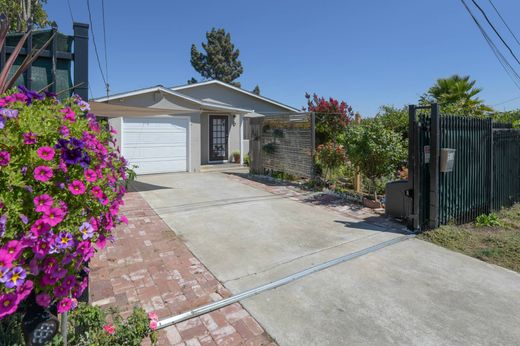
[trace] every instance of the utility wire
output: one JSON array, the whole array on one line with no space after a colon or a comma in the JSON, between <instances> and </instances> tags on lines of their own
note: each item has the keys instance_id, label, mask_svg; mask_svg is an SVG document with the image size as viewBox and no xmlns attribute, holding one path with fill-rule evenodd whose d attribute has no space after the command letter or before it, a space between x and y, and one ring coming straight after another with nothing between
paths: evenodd
<instances>
[{"instance_id":1,"label":"utility wire","mask_svg":"<svg viewBox=\"0 0 520 346\"><path fill-rule=\"evenodd\" d=\"M515 40L520 47L520 42L507 23L492 1L493 0L488 0L491 5L492 6L499 17L508 30Z\"/></svg>"},{"instance_id":2,"label":"utility wire","mask_svg":"<svg viewBox=\"0 0 520 346\"><path fill-rule=\"evenodd\" d=\"M103 80L106 88L108 89L108 84L102 69L101 63L99 55L95 38L95 32L94 34L93 24L90 6L90 0L87 0L87 5L89 20L90 26L94 47L96 57L100 73Z\"/></svg>"},{"instance_id":3,"label":"utility wire","mask_svg":"<svg viewBox=\"0 0 520 346\"><path fill-rule=\"evenodd\" d=\"M466 10L473 20L477 26L479 30L488 44L496 57L506 72L510 77L519 90L520 88L520 77L514 69L496 46L487 33L478 21L464 0L460 0L464 6Z\"/></svg>"},{"instance_id":4,"label":"utility wire","mask_svg":"<svg viewBox=\"0 0 520 346\"><path fill-rule=\"evenodd\" d=\"M515 101L519 99L520 99L520 97L516 97L511 99L492 105L493 107L501 105Z\"/></svg>"},{"instance_id":5,"label":"utility wire","mask_svg":"<svg viewBox=\"0 0 520 346\"><path fill-rule=\"evenodd\" d=\"M70 0L67 0L68 8L71 19L74 24L74 17L72 12L71 3L70 5Z\"/></svg>"},{"instance_id":6,"label":"utility wire","mask_svg":"<svg viewBox=\"0 0 520 346\"><path fill-rule=\"evenodd\" d=\"M107 82L106 85L106 93L108 98L109 96L109 80L108 59L107 46L106 31L105 10L104 0L101 1L102 7L102 12L103 32L104 50L105 66L105 70Z\"/></svg>"},{"instance_id":7,"label":"utility wire","mask_svg":"<svg viewBox=\"0 0 520 346\"><path fill-rule=\"evenodd\" d=\"M495 33L506 47L517 62L520 66L520 61L514 53L512 49L510 47L502 37L493 24L488 17L485 11L480 7L476 1L477 0L472 0L473 4L477 7L484 17L487 22L491 27Z\"/></svg>"}]
</instances>

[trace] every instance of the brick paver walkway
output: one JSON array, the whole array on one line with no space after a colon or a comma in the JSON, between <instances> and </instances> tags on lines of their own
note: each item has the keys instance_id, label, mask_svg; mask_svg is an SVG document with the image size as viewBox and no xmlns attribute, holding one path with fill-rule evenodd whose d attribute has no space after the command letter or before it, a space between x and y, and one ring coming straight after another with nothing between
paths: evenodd
<instances>
[{"instance_id":1,"label":"brick paver walkway","mask_svg":"<svg viewBox=\"0 0 520 346\"><path fill-rule=\"evenodd\" d=\"M222 299L230 294L188 249L185 245L148 205L138 192L130 192L125 197L126 204L122 212L129 218L129 225L119 225L115 231L116 242L108 246L97 254L91 262L90 287L90 302L103 307L117 306L119 310L126 313L132 309L134 305L140 305L147 311L155 311L160 318L175 315L205 304ZM240 304L237 303L213 312L164 329L159 334L159 345L275 345L272 340L263 329Z\"/></svg>"}]
</instances>

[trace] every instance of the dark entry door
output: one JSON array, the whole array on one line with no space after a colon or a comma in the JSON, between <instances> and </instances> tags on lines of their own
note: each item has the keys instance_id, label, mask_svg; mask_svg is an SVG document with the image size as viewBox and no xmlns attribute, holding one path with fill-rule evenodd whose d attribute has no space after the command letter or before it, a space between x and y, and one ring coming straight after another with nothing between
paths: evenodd
<instances>
[{"instance_id":1,"label":"dark entry door","mask_svg":"<svg viewBox=\"0 0 520 346\"><path fill-rule=\"evenodd\" d=\"M210 161L220 161L228 159L228 116L221 116L211 115L209 118L209 152Z\"/></svg>"}]
</instances>

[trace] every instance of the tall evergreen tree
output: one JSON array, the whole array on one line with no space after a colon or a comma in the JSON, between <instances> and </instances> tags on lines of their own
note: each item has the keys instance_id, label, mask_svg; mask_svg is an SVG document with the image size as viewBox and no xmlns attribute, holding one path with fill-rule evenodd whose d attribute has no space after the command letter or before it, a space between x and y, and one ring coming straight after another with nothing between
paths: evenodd
<instances>
[{"instance_id":1,"label":"tall evergreen tree","mask_svg":"<svg viewBox=\"0 0 520 346\"><path fill-rule=\"evenodd\" d=\"M258 84L257 84L253 90L252 89L252 93L257 94L255 95L260 95L260 88Z\"/></svg>"},{"instance_id":2,"label":"tall evergreen tree","mask_svg":"<svg viewBox=\"0 0 520 346\"><path fill-rule=\"evenodd\" d=\"M241 63L238 59L240 52L235 47L231 41L231 36L223 29L218 29L212 28L212 30L206 33L207 42L201 44L206 53L200 52L194 43L191 48L191 63L194 69L205 79L214 79L233 84L239 85L239 83L233 83L243 72L243 68Z\"/></svg>"}]
</instances>

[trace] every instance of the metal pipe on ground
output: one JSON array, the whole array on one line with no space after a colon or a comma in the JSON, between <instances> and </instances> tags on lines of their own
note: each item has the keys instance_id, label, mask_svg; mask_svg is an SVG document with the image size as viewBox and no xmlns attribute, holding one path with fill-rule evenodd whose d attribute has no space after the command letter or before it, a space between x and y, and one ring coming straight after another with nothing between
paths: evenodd
<instances>
[{"instance_id":1,"label":"metal pipe on ground","mask_svg":"<svg viewBox=\"0 0 520 346\"><path fill-rule=\"evenodd\" d=\"M188 311L175 316L169 317L159 321L157 329L162 329L168 327L195 317L203 315L261 293L287 284L319 271L329 268L336 265L362 256L415 237L415 234L410 234L395 238L343 256L319 264L267 284L262 285L252 289L240 293L219 301L202 306Z\"/></svg>"}]
</instances>

